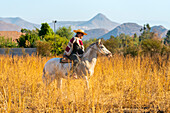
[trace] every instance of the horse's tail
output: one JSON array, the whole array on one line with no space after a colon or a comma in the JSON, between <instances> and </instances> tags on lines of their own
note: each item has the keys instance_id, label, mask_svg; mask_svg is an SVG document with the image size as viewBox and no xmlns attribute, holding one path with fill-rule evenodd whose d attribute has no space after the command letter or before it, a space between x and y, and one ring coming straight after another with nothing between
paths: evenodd
<instances>
[{"instance_id":1,"label":"horse's tail","mask_svg":"<svg viewBox=\"0 0 170 113\"><path fill-rule=\"evenodd\" d=\"M45 74L45 66L43 69L43 74Z\"/></svg>"},{"instance_id":2,"label":"horse's tail","mask_svg":"<svg viewBox=\"0 0 170 113\"><path fill-rule=\"evenodd\" d=\"M45 82L45 76L46 72L45 71L45 66L43 69L43 75L42 78L44 84Z\"/></svg>"}]
</instances>

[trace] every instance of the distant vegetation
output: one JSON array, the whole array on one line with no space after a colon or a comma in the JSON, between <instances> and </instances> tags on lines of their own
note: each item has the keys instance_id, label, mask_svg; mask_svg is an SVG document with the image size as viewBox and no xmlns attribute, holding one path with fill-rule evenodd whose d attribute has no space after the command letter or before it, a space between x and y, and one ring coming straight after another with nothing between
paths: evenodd
<instances>
[{"instance_id":1,"label":"distant vegetation","mask_svg":"<svg viewBox=\"0 0 170 113\"><path fill-rule=\"evenodd\" d=\"M141 30L142 34L139 36L138 36L135 34L132 36L127 35L123 34L121 34L118 36L117 37L111 36L110 39L106 40L103 40L104 44L112 53L116 53L123 54L124 56L128 55L135 56L143 54L148 54L152 56L153 55L158 54L163 55L168 54L169 56L170 52L170 31L167 32L166 38L160 39L162 38L159 38L158 34L150 31L151 29L148 23L145 27L145 24L144 26Z\"/></svg>"},{"instance_id":2,"label":"distant vegetation","mask_svg":"<svg viewBox=\"0 0 170 113\"><path fill-rule=\"evenodd\" d=\"M20 47L25 47L29 48L36 47L38 51L38 54L43 56L58 55L62 54L63 53L66 46L69 41L69 38L70 40L72 36L73 38L73 32L71 32L71 27L66 28L66 27L59 28L55 34L53 31L48 24L49 23L42 23L40 30L36 28L36 30L32 30L32 31L25 29L23 29L20 31L27 34L23 35L17 40L19 48Z\"/></svg>"},{"instance_id":3,"label":"distant vegetation","mask_svg":"<svg viewBox=\"0 0 170 113\"><path fill-rule=\"evenodd\" d=\"M61 27L54 33L53 31L48 24L49 23L42 23L40 29L36 28L35 30L21 29L21 32L26 34L20 36L20 37L17 41L17 43L13 43L11 39L5 39L2 37L0 37L0 47L18 47L31 48L36 47L38 51L38 54L43 56L58 55L63 54L65 48L66 48L67 44L74 34L71 29L71 27ZM143 26L143 28L139 31L142 32L140 36L137 36L136 32L133 36L122 34L116 37L110 35L110 39L106 40L102 39L104 44L113 54L117 53L119 54L123 54L124 56L128 55L135 56L143 54L148 54L153 55L158 54L162 55L169 54L170 52L170 29L167 33L166 37L161 39L157 33L151 32L151 27L147 24ZM92 39L84 41L84 45L86 49L91 43L96 42L97 39Z\"/></svg>"},{"instance_id":4,"label":"distant vegetation","mask_svg":"<svg viewBox=\"0 0 170 113\"><path fill-rule=\"evenodd\" d=\"M9 38L7 39L2 36L0 36L0 48L4 48L7 47L12 48L13 47L17 47L17 44L11 40L13 39L11 38Z\"/></svg>"}]
</instances>

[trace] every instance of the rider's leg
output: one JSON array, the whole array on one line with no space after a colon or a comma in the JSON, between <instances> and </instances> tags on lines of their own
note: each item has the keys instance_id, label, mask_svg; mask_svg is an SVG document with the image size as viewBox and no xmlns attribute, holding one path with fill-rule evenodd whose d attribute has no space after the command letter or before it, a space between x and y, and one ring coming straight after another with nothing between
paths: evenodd
<instances>
[{"instance_id":1,"label":"rider's leg","mask_svg":"<svg viewBox=\"0 0 170 113\"><path fill-rule=\"evenodd\" d=\"M74 74L76 71L76 69L80 61L79 57L75 54L71 54L69 57L70 60L73 60L73 67L72 68Z\"/></svg>"}]
</instances>

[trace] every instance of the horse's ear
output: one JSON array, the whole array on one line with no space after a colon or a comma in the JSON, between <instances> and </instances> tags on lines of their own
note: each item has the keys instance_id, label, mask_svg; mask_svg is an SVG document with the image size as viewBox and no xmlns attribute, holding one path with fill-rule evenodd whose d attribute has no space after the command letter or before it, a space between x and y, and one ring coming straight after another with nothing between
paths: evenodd
<instances>
[{"instance_id":1,"label":"horse's ear","mask_svg":"<svg viewBox=\"0 0 170 113\"><path fill-rule=\"evenodd\" d=\"M101 43L101 39L99 39L97 43L98 43L99 46Z\"/></svg>"}]
</instances>

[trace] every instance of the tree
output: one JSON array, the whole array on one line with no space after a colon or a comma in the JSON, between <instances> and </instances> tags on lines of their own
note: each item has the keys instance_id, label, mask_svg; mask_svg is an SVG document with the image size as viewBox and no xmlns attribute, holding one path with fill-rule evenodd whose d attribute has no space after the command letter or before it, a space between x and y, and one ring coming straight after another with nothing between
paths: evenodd
<instances>
[{"instance_id":1,"label":"tree","mask_svg":"<svg viewBox=\"0 0 170 113\"><path fill-rule=\"evenodd\" d=\"M24 33L31 33L31 30L25 29L26 28L23 29L22 27L21 32Z\"/></svg>"},{"instance_id":2,"label":"tree","mask_svg":"<svg viewBox=\"0 0 170 113\"><path fill-rule=\"evenodd\" d=\"M106 47L107 49L111 51L112 54L113 52L113 54L117 52L117 48L119 48L119 39L114 37L115 36L111 36L111 38L103 42L103 43Z\"/></svg>"},{"instance_id":3,"label":"tree","mask_svg":"<svg viewBox=\"0 0 170 113\"><path fill-rule=\"evenodd\" d=\"M133 41L134 45L138 45L139 43L139 38L136 33L135 33L133 37Z\"/></svg>"},{"instance_id":4,"label":"tree","mask_svg":"<svg viewBox=\"0 0 170 113\"><path fill-rule=\"evenodd\" d=\"M164 41L164 44L169 44L170 46L170 31L169 29L166 35L166 37Z\"/></svg>"},{"instance_id":5,"label":"tree","mask_svg":"<svg viewBox=\"0 0 170 113\"><path fill-rule=\"evenodd\" d=\"M45 38L45 41L49 42L51 46L51 50L50 50L53 55L59 55L63 53L69 41L68 39L64 37L61 37L58 35L53 36L55 35L45 35L44 40Z\"/></svg>"},{"instance_id":6,"label":"tree","mask_svg":"<svg viewBox=\"0 0 170 113\"><path fill-rule=\"evenodd\" d=\"M59 27L59 28L56 32L56 34L60 36L60 37L64 37L68 39L71 39L72 38L74 34L71 30L71 26L67 27L69 28L63 27Z\"/></svg>"},{"instance_id":7,"label":"tree","mask_svg":"<svg viewBox=\"0 0 170 113\"><path fill-rule=\"evenodd\" d=\"M19 39L17 39L18 46L21 47L32 47L30 48L35 47L35 42L38 40L40 40L40 36L39 38L38 33L39 29L37 27L36 29L31 31L32 30L25 29L21 29L21 32L26 34L21 35Z\"/></svg>"},{"instance_id":8,"label":"tree","mask_svg":"<svg viewBox=\"0 0 170 113\"><path fill-rule=\"evenodd\" d=\"M26 35L21 35L19 39L17 39L18 46L20 47L24 47L25 49L26 45L26 42L27 38L26 40Z\"/></svg>"},{"instance_id":9,"label":"tree","mask_svg":"<svg viewBox=\"0 0 170 113\"><path fill-rule=\"evenodd\" d=\"M142 27L140 31L142 32L141 35L140 37L139 35L139 41L141 42L143 40L148 39L152 39L154 36L154 32L150 32L151 28L149 24L145 24L147 25L144 25L143 29Z\"/></svg>"},{"instance_id":10,"label":"tree","mask_svg":"<svg viewBox=\"0 0 170 113\"><path fill-rule=\"evenodd\" d=\"M141 45L143 52L148 54L148 53L152 55L156 53L161 53L162 47L161 41L154 39L147 39L141 42L143 43Z\"/></svg>"},{"instance_id":11,"label":"tree","mask_svg":"<svg viewBox=\"0 0 170 113\"><path fill-rule=\"evenodd\" d=\"M91 44L95 42L96 42L97 39L95 38L93 39L91 39L83 41L83 44L85 49Z\"/></svg>"},{"instance_id":12,"label":"tree","mask_svg":"<svg viewBox=\"0 0 170 113\"><path fill-rule=\"evenodd\" d=\"M42 22L41 27L39 31L39 36L42 36L43 39L45 35L53 35L54 33L52 29L50 27L48 23L43 23Z\"/></svg>"}]
</instances>

